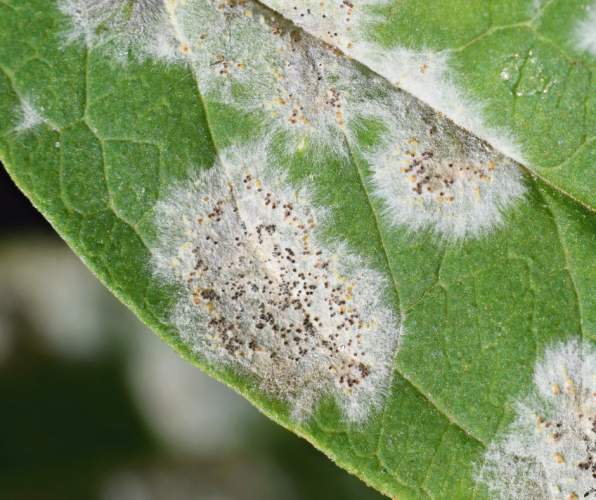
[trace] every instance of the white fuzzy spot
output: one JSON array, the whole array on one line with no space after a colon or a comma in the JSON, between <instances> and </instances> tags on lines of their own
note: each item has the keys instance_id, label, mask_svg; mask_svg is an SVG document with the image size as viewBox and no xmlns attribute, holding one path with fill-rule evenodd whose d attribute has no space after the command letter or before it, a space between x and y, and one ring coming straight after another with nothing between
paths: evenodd
<instances>
[{"instance_id":1,"label":"white fuzzy spot","mask_svg":"<svg viewBox=\"0 0 596 500\"><path fill-rule=\"evenodd\" d=\"M535 368L533 390L516 404L517 418L498 439L485 452L485 461L476 478L485 483L495 498L540 500L551 499L577 500L596 497L596 348L588 341L571 340L565 343L555 345L546 350L544 357Z\"/></svg>"},{"instance_id":2,"label":"white fuzzy spot","mask_svg":"<svg viewBox=\"0 0 596 500\"><path fill-rule=\"evenodd\" d=\"M390 307L384 303L385 279L359 258L349 253L343 244L328 244L321 234L326 214L314 205L306 189L294 190L269 160L263 148L233 148L224 152L219 162L196 178L172 189L156 207L156 221L160 238L153 252L153 263L158 274L182 286L180 300L172 318L182 337L193 350L215 364L230 365L254 376L264 391L290 402L294 419L304 419L322 396L333 395L349 420L361 421L383 400L390 378L400 329Z\"/></svg>"},{"instance_id":3,"label":"white fuzzy spot","mask_svg":"<svg viewBox=\"0 0 596 500\"><path fill-rule=\"evenodd\" d=\"M308 145L316 147L323 145L340 154L345 153L345 141L351 138L350 122L359 117L377 115L373 95L380 84L378 79L365 75L332 48L324 45L283 20L249 2L211 2L202 0L173 3L168 10L171 21L176 27L180 45L196 73L202 92L210 98L230 105L243 112L259 117L266 135L274 136L282 132L287 150L294 151Z\"/></svg>"},{"instance_id":4,"label":"white fuzzy spot","mask_svg":"<svg viewBox=\"0 0 596 500\"><path fill-rule=\"evenodd\" d=\"M396 48L389 50L381 50L378 46L369 44L359 44L355 49L358 54L354 57L364 60L373 69L393 83L424 102L437 111L442 113L475 136L484 140L499 151L520 163L524 163L524 158L519 147L511 136L504 131L487 126L483 119L483 104L471 99L453 82L448 66L448 52L417 51L401 48Z\"/></svg>"},{"instance_id":5,"label":"white fuzzy spot","mask_svg":"<svg viewBox=\"0 0 596 500\"><path fill-rule=\"evenodd\" d=\"M362 32L365 27L377 19L376 15L371 11L371 7L377 7L388 3L392 0L301 0L297 1L279 0L267 0L263 2L274 9L282 15L307 31L314 34L325 42L334 46L338 46L344 50L352 49L356 43L362 40Z\"/></svg>"},{"instance_id":6,"label":"white fuzzy spot","mask_svg":"<svg viewBox=\"0 0 596 500\"><path fill-rule=\"evenodd\" d=\"M507 81L508 81L511 79L511 75L509 69L510 68L505 68L501 71L500 75L501 79Z\"/></svg>"},{"instance_id":7,"label":"white fuzzy spot","mask_svg":"<svg viewBox=\"0 0 596 500\"><path fill-rule=\"evenodd\" d=\"M172 49L174 34L167 20L164 0L74 0L59 0L59 9L71 19L71 30L65 34L67 44L81 39L89 48L101 48L114 56L116 61L124 63L134 50L139 57L154 56L170 61L178 59L178 54Z\"/></svg>"},{"instance_id":8,"label":"white fuzzy spot","mask_svg":"<svg viewBox=\"0 0 596 500\"><path fill-rule=\"evenodd\" d=\"M428 135L429 128L420 115L428 113L419 103L400 92L388 91L376 77L367 77L349 61L297 31L288 29L274 20L254 22L257 16L248 3L215 9L208 3L190 2L169 11L189 48L188 52L203 88L225 102L232 102L241 109L263 110L273 118L274 130L283 130L294 138L288 149L296 149L305 136L342 151L345 142L355 143L351 125L360 117L373 117L384 125L389 132L383 146L390 144L390 154L385 147L374 157L375 179L379 194L385 198L391 221L416 229L432 227L444 236L455 239L478 235L498 225L502 220L502 212L524 193L520 172L509 160L491 151L477 140L458 131L443 119L438 119L436 128L442 132L432 137ZM445 103L463 103L454 86L444 82L441 93L437 93L436 82L445 79L446 59L438 54L396 50L389 54L392 66L384 68L385 73L391 72L403 87L417 85L418 91ZM299 11L288 4L283 8L302 24L308 24L307 18L317 23L318 30L326 29L336 41L346 41L355 7L349 2L328 2L317 10L318 2L306 2ZM411 138L416 138L421 148L432 149L436 154L426 167L454 183L441 190L434 179L430 184L437 193L416 193L410 180L417 172L405 174L400 171L413 148ZM458 111L467 117L471 128L481 128L479 118L471 124L468 112L471 105ZM354 42L353 50L374 50L366 44ZM449 175L440 165L454 164L455 173ZM240 98L236 83L244 84L246 91ZM500 149L511 151L513 147L503 141ZM343 29L332 28L329 23L340 23ZM218 27L213 31L204 29L205 25ZM418 111L409 113L403 110L410 108ZM401 147L396 156L395 146Z\"/></svg>"},{"instance_id":9,"label":"white fuzzy spot","mask_svg":"<svg viewBox=\"0 0 596 500\"><path fill-rule=\"evenodd\" d=\"M385 4L385 0L368 0L361 2L303 0L299 2L271 0L266 3L297 23L307 31L333 45L365 64L392 83L444 114L474 135L461 133L443 119L438 119L433 126L425 124L426 107L396 92L387 111L377 114L388 132L383 145L369 157L374 173L377 192L385 202L389 218L396 224L415 229L430 228L449 239L458 239L487 232L502 222L502 212L524 193L521 173L509 158L524 161L521 152L513 140L501 130L496 130L484 124L482 104L466 97L453 81L448 66L449 52L418 51L399 47L388 49L366 40L366 29L377 20L373 7ZM536 92L547 92L552 84L537 77ZM475 138L482 138L503 154L497 153ZM506 80L511 76L505 70L500 76Z\"/></svg>"},{"instance_id":10,"label":"white fuzzy spot","mask_svg":"<svg viewBox=\"0 0 596 500\"><path fill-rule=\"evenodd\" d=\"M379 115L372 99L380 84L379 80L363 74L332 48L322 44L250 1L222 0L147 0L127 9L128 2L121 0L62 0L61 7L71 18L73 29L68 35L69 40L83 39L90 47L103 47L124 63L132 49L137 49L141 58L149 56L168 62L185 62L194 70L201 91L207 98L221 102L252 116L262 123L262 131L272 139L281 133L283 137L279 142L292 152L309 145L316 148L324 146L340 154L346 154L345 139L351 137L350 123L357 117Z\"/></svg>"},{"instance_id":11,"label":"white fuzzy spot","mask_svg":"<svg viewBox=\"0 0 596 500\"><path fill-rule=\"evenodd\" d=\"M595 2L585 8L586 12L585 16L577 22L574 31L575 44L579 51L587 52L593 56L596 56L596 2Z\"/></svg>"},{"instance_id":12,"label":"white fuzzy spot","mask_svg":"<svg viewBox=\"0 0 596 500\"><path fill-rule=\"evenodd\" d=\"M529 13L533 16L538 15L541 11L546 3L546 0L532 0L531 8Z\"/></svg>"},{"instance_id":13,"label":"white fuzzy spot","mask_svg":"<svg viewBox=\"0 0 596 500\"><path fill-rule=\"evenodd\" d=\"M372 169L375 192L384 202L386 216L393 224L414 230L430 229L446 240L458 240L467 237L476 237L494 230L503 222L503 213L522 197L525 191L522 174L518 166L511 160L496 152L486 144L431 113L418 110L406 103L394 103L395 120L408 122L410 127L406 129L398 126L389 127L390 133L380 145L367 153L367 159Z\"/></svg>"},{"instance_id":14,"label":"white fuzzy spot","mask_svg":"<svg viewBox=\"0 0 596 500\"><path fill-rule=\"evenodd\" d=\"M18 122L13 130L18 133L29 131L45 122L44 118L38 109L34 105L30 99L23 99L20 106L17 110Z\"/></svg>"}]
</instances>

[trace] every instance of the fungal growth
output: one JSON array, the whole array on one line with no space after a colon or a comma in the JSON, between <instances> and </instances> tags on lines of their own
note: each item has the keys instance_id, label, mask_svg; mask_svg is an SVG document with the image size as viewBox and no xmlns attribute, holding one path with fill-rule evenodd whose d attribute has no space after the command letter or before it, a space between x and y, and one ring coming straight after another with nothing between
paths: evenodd
<instances>
[{"instance_id":1,"label":"fungal growth","mask_svg":"<svg viewBox=\"0 0 596 500\"><path fill-rule=\"evenodd\" d=\"M340 55L336 49L313 38L295 26L251 1L223 0L169 0L165 2L135 3L133 11L124 8L130 1L107 0L96 5L88 0L70 0L62 5L62 10L70 14L73 27L70 38L83 38L92 47L105 47L120 54L119 60L123 62L131 47L136 47L140 57L153 57L168 63L184 62L192 69L202 94L209 100L227 105L258 122L259 134L279 139L291 153L308 145L315 148L325 147L336 153L345 154L345 142L352 139L352 121L363 116L379 116L379 110L373 99L387 90L380 79L368 74Z\"/></svg>"},{"instance_id":2,"label":"fungal growth","mask_svg":"<svg viewBox=\"0 0 596 500\"><path fill-rule=\"evenodd\" d=\"M289 155L306 148L317 153L322 148L350 160L354 152L361 153L357 135L361 123L373 120L381 123L386 133L370 156L377 192L385 201L389 220L412 229L430 228L451 239L475 236L494 228L502 221L502 213L524 192L520 173L512 163L411 96L395 88L342 55L338 49L318 40L281 17L248 0L183 0L123 2L105 0L92 8L87 0L72 0L85 15L72 18L78 30L107 25L105 31L114 32L121 28L122 8L127 4L126 33L136 43L144 43L143 54L152 53L167 61L183 61L191 68L206 101L225 105L251 120L251 136L283 146ZM326 27L337 45L356 52L368 46L359 39L358 32L375 2L317 2L278 4L284 12L289 9L293 19L312 29ZM410 82L431 101L439 94L441 102L459 102L451 92L440 94L441 85L435 85L443 76L445 61L429 52L423 59L406 51L375 51L392 61L377 61L386 75ZM119 11L108 16L109 22L98 12ZM333 31L329 23L340 23L343 28ZM352 45L343 43L349 34L354 36ZM149 31L163 35L159 42Z\"/></svg>"},{"instance_id":3,"label":"fungal growth","mask_svg":"<svg viewBox=\"0 0 596 500\"><path fill-rule=\"evenodd\" d=\"M263 390L290 403L294 419L304 419L322 396L334 396L348 420L361 421L383 400L390 378L399 335L399 324L385 301L383 276L349 253L341 243L330 245L321 234L327 215L314 205L305 189L295 190L265 161L267 154L261 149L240 148L226 151L219 162L194 180L174 188L156 207L156 220L160 237L152 253L157 274L181 286L182 290L173 320L185 342L197 353L216 365L232 366L254 376Z\"/></svg>"},{"instance_id":4,"label":"fungal growth","mask_svg":"<svg viewBox=\"0 0 596 500\"><path fill-rule=\"evenodd\" d=\"M303 0L297 1L275 0L266 0L266 4L307 31L314 34L326 42L344 50L353 48L357 42L361 40L365 21L372 22L376 18L371 8L388 3L388 0Z\"/></svg>"},{"instance_id":5,"label":"fungal growth","mask_svg":"<svg viewBox=\"0 0 596 500\"><path fill-rule=\"evenodd\" d=\"M18 122L14 129L15 132L19 133L29 131L33 129L44 122L44 118L32 102L31 99L23 99L19 108L16 112L18 118Z\"/></svg>"},{"instance_id":6,"label":"fungal growth","mask_svg":"<svg viewBox=\"0 0 596 500\"><path fill-rule=\"evenodd\" d=\"M516 404L516 419L496 442L490 445L485 454L485 461L476 478L486 485L493 496L500 499L527 499L534 500L554 499L575 500L596 498L596 348L587 341L572 340L550 347L546 352L542 361L537 364L534 374L534 390Z\"/></svg>"},{"instance_id":7,"label":"fungal growth","mask_svg":"<svg viewBox=\"0 0 596 500\"><path fill-rule=\"evenodd\" d=\"M380 79L365 74L352 63L339 55L336 49L313 38L300 29L252 2L194 0L186 2L173 2L168 11L181 42L180 46L194 69L202 91L210 98L231 105L244 113L258 114L266 134L272 135L283 133L288 150L299 149L306 142L316 147L324 145L339 153L343 153L346 136L351 137L350 121L355 117L371 115L376 110L370 103L372 94L380 92Z\"/></svg>"},{"instance_id":8,"label":"fungal growth","mask_svg":"<svg viewBox=\"0 0 596 500\"><path fill-rule=\"evenodd\" d=\"M417 133L410 135L404 130L392 134L382 145L368 155L368 159L372 169L375 192L384 201L386 217L395 225L415 230L430 229L446 240L455 240L482 235L498 227L503 221L503 213L513 205L523 194L525 190L521 172L514 162L499 154L483 142L445 125L431 116L416 113L405 108L402 116L416 126L411 128ZM393 131L401 129L394 127Z\"/></svg>"},{"instance_id":9,"label":"fungal growth","mask_svg":"<svg viewBox=\"0 0 596 500\"><path fill-rule=\"evenodd\" d=\"M596 1L585 7L585 16L580 19L576 24L574 33L575 43L578 50L589 53L591 55L596 57Z\"/></svg>"},{"instance_id":10,"label":"fungal growth","mask_svg":"<svg viewBox=\"0 0 596 500\"><path fill-rule=\"evenodd\" d=\"M60 0L59 5L61 10L72 19L72 28L66 35L67 41L83 40L89 48L104 47L111 53L121 60L125 60L132 49L143 49L150 53L158 52L159 44L165 28L167 33L171 32L166 23L164 0Z\"/></svg>"},{"instance_id":11,"label":"fungal growth","mask_svg":"<svg viewBox=\"0 0 596 500\"><path fill-rule=\"evenodd\" d=\"M484 140L504 154L521 163L525 161L519 146L507 131L488 126L483 119L483 105L469 96L455 83L452 71L449 67L450 51L417 50L402 46L386 47L374 39L374 27L386 21L380 8L390 3L390 0L331 0L327 1L309 0L262 0L265 4L276 10L314 36L338 48L344 53L367 66L395 86L404 90L438 111L443 113L458 125Z\"/></svg>"}]
</instances>

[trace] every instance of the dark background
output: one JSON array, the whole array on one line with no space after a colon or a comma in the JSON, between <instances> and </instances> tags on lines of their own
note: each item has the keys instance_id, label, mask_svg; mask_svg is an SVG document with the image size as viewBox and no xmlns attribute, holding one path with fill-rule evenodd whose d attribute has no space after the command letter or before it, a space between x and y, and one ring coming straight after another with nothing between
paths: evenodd
<instances>
[{"instance_id":1,"label":"dark background","mask_svg":"<svg viewBox=\"0 0 596 500\"><path fill-rule=\"evenodd\" d=\"M0 163L0 241L10 236L17 236L20 234L28 234L32 232L44 234L46 236L52 236L52 229L42 216L34 209L26 198L16 187L9 177L1 162Z\"/></svg>"},{"instance_id":2,"label":"dark background","mask_svg":"<svg viewBox=\"0 0 596 500\"><path fill-rule=\"evenodd\" d=\"M180 405L162 409L169 416L194 411L200 420L201 402L205 401L213 421L213 412L241 411L234 429L235 441L226 438L226 427L218 431L225 438L220 450L216 443L203 450L199 439L195 449L181 449L166 439L131 388L131 361L145 342L157 342L148 331L141 333L141 344L131 344L131 329L140 331L144 328L94 280L42 217L12 183L4 168L0 167L0 500L181 500L354 499L363 500L381 497L335 465L304 441L275 425L222 385L209 380L197 369L181 367L186 377L196 378L209 389L209 399L201 388L182 394ZM28 298L42 296L47 286L48 299L59 290L64 305L47 307L58 324L76 307L76 299L89 288L99 299L92 306L99 314L103 347L96 352L82 356L65 355L55 349L38 318L39 301ZM66 277L58 283L50 283L45 276L53 271L54 260L68 262L68 268L86 284L83 292L78 278ZM182 363L164 344L155 347L160 353L149 369L158 369L160 363ZM164 382L177 391L178 381ZM84 327L74 335L88 335ZM202 431L208 437L210 423ZM194 403L187 409L184 403ZM192 424L193 414L187 416Z\"/></svg>"}]
</instances>

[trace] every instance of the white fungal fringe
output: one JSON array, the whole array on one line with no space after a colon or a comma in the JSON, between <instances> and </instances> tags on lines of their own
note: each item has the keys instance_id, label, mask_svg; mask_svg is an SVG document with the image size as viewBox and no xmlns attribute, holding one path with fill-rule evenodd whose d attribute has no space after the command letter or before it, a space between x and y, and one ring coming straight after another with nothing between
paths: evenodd
<instances>
[{"instance_id":1,"label":"white fungal fringe","mask_svg":"<svg viewBox=\"0 0 596 500\"><path fill-rule=\"evenodd\" d=\"M20 105L16 112L18 118L18 122L14 128L14 132L20 133L30 131L45 122L45 120L38 108L34 105L32 100L28 98L22 100Z\"/></svg>"},{"instance_id":2,"label":"white fungal fringe","mask_svg":"<svg viewBox=\"0 0 596 500\"><path fill-rule=\"evenodd\" d=\"M363 119L381 123L386 132L370 156L377 194L384 200L389 221L412 230L431 228L450 241L479 236L499 226L503 220L502 215L525 192L520 172L512 163L435 112L432 121L427 106L390 86L381 78L372 75L338 53L337 49L323 43L250 1L226 0L146 0L124 10L127 0L104 0L96 4L87 0L67 0L62 9L73 17L74 33L82 33L92 46L106 37L122 40L123 47L128 51L131 43L140 44L144 55L151 53L168 61L182 60L192 68L202 93L209 99L228 106L250 116L263 126L254 132L260 139L283 146L287 155L307 148L316 157L325 157L323 150L345 157L360 149L356 134ZM379 2L322 2L317 1L270 4L316 35L359 57L385 77L441 110L446 110L462 124L475 131L484 131L479 107L466 100L448 79L445 55L428 52L417 53L403 49L383 50L362 40L362 27L375 18L368 9ZM521 157L503 136L492 135L491 141L513 157ZM427 181L425 172L430 172L434 177ZM440 132L433 135L428 131L434 129Z\"/></svg>"},{"instance_id":3,"label":"white fungal fringe","mask_svg":"<svg viewBox=\"0 0 596 500\"><path fill-rule=\"evenodd\" d=\"M591 342L574 339L549 347L535 369L533 390L516 404L516 419L488 448L476 479L486 485L494 498L540 500L550 499L577 500L596 497L596 350Z\"/></svg>"},{"instance_id":4,"label":"white fungal fringe","mask_svg":"<svg viewBox=\"0 0 596 500\"><path fill-rule=\"evenodd\" d=\"M389 0L335 0L322 2L315 0L288 1L284 0L267 0L263 2L278 11L316 37L323 40L364 64L396 86L408 92L436 110L443 113L457 124L488 143L502 153L521 163L525 161L520 148L512 136L503 130L488 126L483 119L483 105L466 95L454 82L448 66L449 51L416 50L398 46L390 48L384 47L370 39L370 28L383 21L378 12L378 8L387 4Z\"/></svg>"},{"instance_id":5,"label":"white fungal fringe","mask_svg":"<svg viewBox=\"0 0 596 500\"><path fill-rule=\"evenodd\" d=\"M101 48L106 51L120 63L125 63L134 50L141 59L152 56L158 56L166 60L176 60L177 53L170 49L174 43L175 36L167 20L165 6L166 0L59 0L59 9L71 19L71 29L65 34L66 44L81 40L90 48Z\"/></svg>"},{"instance_id":6,"label":"white fungal fringe","mask_svg":"<svg viewBox=\"0 0 596 500\"><path fill-rule=\"evenodd\" d=\"M183 287L178 305L172 319L186 343L198 354L206 357L210 362L239 368L257 379L263 390L290 403L296 420L306 419L322 396L333 396L349 421L361 421L382 403L388 387L400 329L383 290L387 286L384 277L348 251L344 244L329 244L320 235L327 214L313 204L307 186L297 190L290 186L267 155L266 146L227 149L218 163L197 177L170 190L156 206L156 222L160 237L153 251L153 262L157 274Z\"/></svg>"},{"instance_id":7,"label":"white fungal fringe","mask_svg":"<svg viewBox=\"0 0 596 500\"><path fill-rule=\"evenodd\" d=\"M575 44L578 50L585 52L596 57L596 1L585 7L585 16L578 20L573 33Z\"/></svg>"},{"instance_id":8,"label":"white fungal fringe","mask_svg":"<svg viewBox=\"0 0 596 500\"><path fill-rule=\"evenodd\" d=\"M372 169L375 192L384 202L386 218L394 225L414 231L421 230L431 230L447 241L455 241L488 233L503 223L503 214L521 198L525 191L522 173L516 164L481 141L459 129L455 129L433 114L419 112L417 108L396 104L395 125L389 127L389 132L383 142L366 155ZM403 121L409 122L409 130L398 125Z\"/></svg>"}]
</instances>

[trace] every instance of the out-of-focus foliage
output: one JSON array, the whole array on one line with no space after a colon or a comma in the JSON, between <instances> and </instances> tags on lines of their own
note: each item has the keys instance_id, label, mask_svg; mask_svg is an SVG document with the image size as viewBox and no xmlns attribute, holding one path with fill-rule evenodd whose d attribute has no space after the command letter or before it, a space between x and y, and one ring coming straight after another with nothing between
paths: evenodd
<instances>
[{"instance_id":1,"label":"out-of-focus foliage","mask_svg":"<svg viewBox=\"0 0 596 500\"><path fill-rule=\"evenodd\" d=\"M369 499L381 496L335 466L305 442L263 418L250 404L192 367L151 334L90 275L65 245L53 238L27 237L3 239L0 249L0 426L5 429L0 446L0 498L15 500L180 500Z\"/></svg>"}]
</instances>

